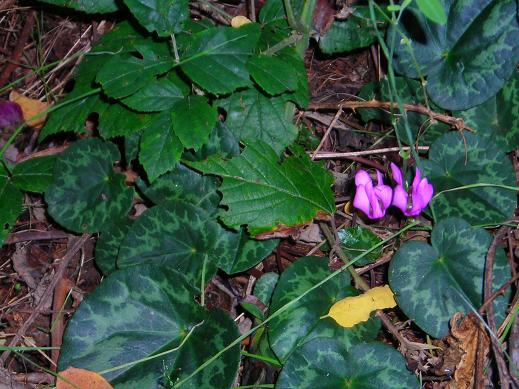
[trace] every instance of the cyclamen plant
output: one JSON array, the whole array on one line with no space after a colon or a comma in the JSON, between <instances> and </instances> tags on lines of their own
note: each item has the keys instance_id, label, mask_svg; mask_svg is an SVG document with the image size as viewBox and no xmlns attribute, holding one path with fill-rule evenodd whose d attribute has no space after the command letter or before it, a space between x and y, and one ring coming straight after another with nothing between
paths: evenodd
<instances>
[{"instance_id":1,"label":"cyclamen plant","mask_svg":"<svg viewBox=\"0 0 519 389\"><path fill-rule=\"evenodd\" d=\"M396 164L391 163L392 176L397 185L393 189L383 183L383 174L378 170L376 171L378 184L374 186L371 178L365 170L359 170L355 175L356 192L353 203L356 208L364 212L367 217L371 219L378 219L383 217L390 205L397 207L403 212L405 216L418 216L427 206L431 200L434 192L433 186L429 182L426 177L422 178L420 169L417 166L415 175L411 187L404 181L402 172Z\"/></svg>"}]
</instances>

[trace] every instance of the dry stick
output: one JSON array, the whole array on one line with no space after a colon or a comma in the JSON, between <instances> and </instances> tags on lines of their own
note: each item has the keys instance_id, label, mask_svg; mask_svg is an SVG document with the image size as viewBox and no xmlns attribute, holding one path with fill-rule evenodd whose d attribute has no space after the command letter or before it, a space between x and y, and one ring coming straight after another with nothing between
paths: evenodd
<instances>
[{"instance_id":1,"label":"dry stick","mask_svg":"<svg viewBox=\"0 0 519 389\"><path fill-rule=\"evenodd\" d=\"M498 243L506 231L506 229L501 228L497 233L491 244L487 254L485 267L484 292L485 299L487 299L491 296L492 292L493 268L495 255ZM511 381L503 355L502 347L498 340L490 333L490 337L501 384L501 387L505 389L510 389ZM486 314L489 327L492 332L496 333L497 330L494 313L494 308L492 304L489 304L486 308Z\"/></svg>"},{"instance_id":2,"label":"dry stick","mask_svg":"<svg viewBox=\"0 0 519 389\"><path fill-rule=\"evenodd\" d=\"M383 154L402 151L407 151L411 149L408 147L391 147L389 148L384 148L371 150L367 150L354 152L323 152L315 154L315 160L330 159L351 159L362 156L378 154ZM418 146L415 150L425 152L429 150L429 146Z\"/></svg>"},{"instance_id":3,"label":"dry stick","mask_svg":"<svg viewBox=\"0 0 519 389\"><path fill-rule=\"evenodd\" d=\"M74 242L71 247L62 259L52 281L41 297L39 302L34 311L23 324L19 329L9 344L9 347L15 347L25 334L26 332L33 323L44 306L45 306L47 299L51 297L57 284L63 276L66 270L68 264L75 254L79 251L90 236L89 234L84 234L78 238L73 238ZM3 366L12 350L5 350L0 357L0 364Z\"/></svg>"},{"instance_id":4,"label":"dry stick","mask_svg":"<svg viewBox=\"0 0 519 389\"><path fill-rule=\"evenodd\" d=\"M394 103L375 100L370 100L368 101L348 101L337 104L326 104L314 103L309 106L308 110L333 110L339 108L346 108L354 110L360 108L378 108L390 110L393 109L398 109L398 104ZM453 117L435 112L424 106L416 104L404 104L403 106L404 110L408 111L417 112L428 116L433 119L446 123L460 130L463 129L473 132L475 131L466 125L463 119Z\"/></svg>"},{"instance_id":5,"label":"dry stick","mask_svg":"<svg viewBox=\"0 0 519 389\"><path fill-rule=\"evenodd\" d=\"M319 144L313 153L311 157L312 160L314 160L316 155L322 147L332 129L334 128L335 124L338 120L342 113L342 108L339 108L330 124L329 125Z\"/></svg>"},{"instance_id":6,"label":"dry stick","mask_svg":"<svg viewBox=\"0 0 519 389\"><path fill-rule=\"evenodd\" d=\"M36 11L32 10L27 14L27 19L18 39L17 43L11 55L9 62L6 66L3 71L0 75L0 87L3 87L8 81L10 76L14 70L18 67L18 63L22 55L27 41L31 33L34 26L35 20Z\"/></svg>"},{"instance_id":7,"label":"dry stick","mask_svg":"<svg viewBox=\"0 0 519 389\"><path fill-rule=\"evenodd\" d=\"M63 239L68 238L71 234L58 230L53 231L24 231L15 233L11 233L4 242L4 244L12 244L27 241L35 241L48 240Z\"/></svg>"},{"instance_id":8,"label":"dry stick","mask_svg":"<svg viewBox=\"0 0 519 389\"><path fill-rule=\"evenodd\" d=\"M489 297L486 300L483 305L479 308L478 313L483 314L491 302L504 293L507 288L516 281L519 280L519 273L516 273L511 279L504 284L498 289Z\"/></svg>"}]
</instances>

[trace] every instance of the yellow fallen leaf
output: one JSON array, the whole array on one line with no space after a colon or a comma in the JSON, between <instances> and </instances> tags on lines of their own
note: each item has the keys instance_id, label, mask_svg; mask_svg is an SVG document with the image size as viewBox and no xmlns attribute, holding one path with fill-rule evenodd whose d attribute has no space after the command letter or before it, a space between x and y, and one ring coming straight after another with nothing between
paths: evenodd
<instances>
[{"instance_id":1,"label":"yellow fallen leaf","mask_svg":"<svg viewBox=\"0 0 519 389\"><path fill-rule=\"evenodd\" d=\"M246 24L252 23L251 22L251 20L244 16L239 15L232 18L231 22L231 26L234 28L238 28Z\"/></svg>"},{"instance_id":2,"label":"yellow fallen leaf","mask_svg":"<svg viewBox=\"0 0 519 389\"><path fill-rule=\"evenodd\" d=\"M48 115L44 115L36 119L28 120L36 115L48 109L50 105L45 102L40 101L26 97L13 90L9 96L9 100L16 103L21 107L24 119L29 126L39 129L41 129L46 120L47 116Z\"/></svg>"},{"instance_id":3,"label":"yellow fallen leaf","mask_svg":"<svg viewBox=\"0 0 519 389\"><path fill-rule=\"evenodd\" d=\"M113 387L99 374L88 370L71 367L59 373L56 384L56 389L113 389ZM59 378L63 377L65 380Z\"/></svg>"},{"instance_id":4,"label":"yellow fallen leaf","mask_svg":"<svg viewBox=\"0 0 519 389\"><path fill-rule=\"evenodd\" d=\"M352 327L357 324L369 320L371 312L380 309L396 307L397 306L393 293L388 285L373 288L366 292L358 296L350 297L345 298L335 303L330 309L328 316L331 317L340 325L347 328Z\"/></svg>"}]
</instances>

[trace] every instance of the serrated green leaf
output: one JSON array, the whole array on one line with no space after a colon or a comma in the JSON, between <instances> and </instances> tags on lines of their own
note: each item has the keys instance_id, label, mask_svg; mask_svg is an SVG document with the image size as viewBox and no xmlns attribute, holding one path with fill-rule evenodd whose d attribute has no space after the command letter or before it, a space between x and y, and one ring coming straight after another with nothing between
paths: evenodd
<instances>
[{"instance_id":1,"label":"serrated green leaf","mask_svg":"<svg viewBox=\"0 0 519 389\"><path fill-rule=\"evenodd\" d=\"M204 162L189 162L188 164L205 173L223 176L223 183L220 189L223 194L223 203L230 209L222 214L222 220L229 226L236 229L243 225L248 225L248 229L252 236L268 231L272 231L283 226L291 226L310 221L318 212L331 213L335 211L334 197L331 188L334 179L321 165L313 163L307 156L302 154L286 158L281 164L275 152L268 144L260 141L250 142L241 155L228 161L213 157Z\"/></svg>"},{"instance_id":2,"label":"serrated green leaf","mask_svg":"<svg viewBox=\"0 0 519 389\"><path fill-rule=\"evenodd\" d=\"M206 97L200 96L188 96L174 105L171 111L173 129L175 133L181 141L184 147L198 150L203 144L207 142L212 129L215 127L218 117L216 106L211 106Z\"/></svg>"},{"instance_id":3,"label":"serrated green leaf","mask_svg":"<svg viewBox=\"0 0 519 389\"><path fill-rule=\"evenodd\" d=\"M39 0L42 2L49 4L71 8L88 13L108 13L115 12L119 10L116 0Z\"/></svg>"},{"instance_id":4,"label":"serrated green leaf","mask_svg":"<svg viewBox=\"0 0 519 389\"><path fill-rule=\"evenodd\" d=\"M237 156L240 154L240 148L239 141L223 122L219 121L210 133L208 141L197 151L192 150L188 150L183 154L183 159L190 161L197 161L204 160L213 155L219 155L225 158Z\"/></svg>"},{"instance_id":5,"label":"serrated green leaf","mask_svg":"<svg viewBox=\"0 0 519 389\"><path fill-rule=\"evenodd\" d=\"M158 36L165 37L169 37L171 34L181 32L184 24L189 18L188 0L124 0L130 11L139 22L143 26L150 32L157 32Z\"/></svg>"},{"instance_id":6,"label":"serrated green leaf","mask_svg":"<svg viewBox=\"0 0 519 389\"><path fill-rule=\"evenodd\" d=\"M355 258L371 248L375 245L381 242L381 239L367 228L356 226L339 230L338 234L343 252L351 259ZM374 262L379 258L382 253L382 246L377 249L375 249L360 259L355 262L354 266L364 266Z\"/></svg>"},{"instance_id":7,"label":"serrated green leaf","mask_svg":"<svg viewBox=\"0 0 519 389\"><path fill-rule=\"evenodd\" d=\"M481 187L441 193L443 191L467 185L480 183L515 186L515 176L512 165L503 151L491 141L483 139L470 133L447 133L433 143L429 151L429 160L420 160L423 173L433 185L435 193L431 204L438 219L453 217L462 217L473 225L492 224L499 224L511 217L517 204L517 194L509 190L496 187Z\"/></svg>"},{"instance_id":8,"label":"serrated green leaf","mask_svg":"<svg viewBox=\"0 0 519 389\"><path fill-rule=\"evenodd\" d=\"M369 46L377 40L376 33L371 22L369 14L369 10L367 6L356 6L354 13L345 20L335 20L326 34L319 39L319 46L323 53L330 54L350 51Z\"/></svg>"},{"instance_id":9,"label":"serrated green leaf","mask_svg":"<svg viewBox=\"0 0 519 389\"><path fill-rule=\"evenodd\" d=\"M268 327L270 344L277 357L284 363L296 348L316 338L334 338L339 340L347 348L359 343L376 339L380 324L377 318L350 328L344 328L337 325L333 319L321 319L335 302L347 296L353 296L358 294L350 284L351 279L348 273L343 272L320 287L306 295L296 303L292 307L271 320ZM271 315L283 306L322 280L330 274L327 258L319 257L304 257L299 259L282 273L273 293L268 315Z\"/></svg>"},{"instance_id":10,"label":"serrated green leaf","mask_svg":"<svg viewBox=\"0 0 519 389\"><path fill-rule=\"evenodd\" d=\"M183 374L188 374L198 366L200 357L206 359L217 348L221 348L237 336L237 330L231 319L218 312L206 312L193 302L197 292L181 274L168 267L144 265L114 272L105 279L98 288L85 299L68 324L65 334L58 365L61 371L70 366L96 371L102 371L124 365L125 367L103 374L115 388L144 388L157 389L162 386L164 378L178 367L182 369ZM239 348L232 348L224 357L207 367L202 375L197 375L195 379L200 388L228 389L235 376L238 364ZM155 358L148 357L179 347L191 331L190 336L180 349ZM210 376L218 377L218 382L211 381ZM131 363L145 358L149 360L133 364ZM194 352L195 345L199 348Z\"/></svg>"},{"instance_id":11,"label":"serrated green leaf","mask_svg":"<svg viewBox=\"0 0 519 389\"><path fill-rule=\"evenodd\" d=\"M48 156L46 157L32 158L15 166L12 172L12 184L20 190L25 191L40 193L44 192L51 183L53 179L54 168L56 157L54 156Z\"/></svg>"},{"instance_id":12,"label":"serrated green leaf","mask_svg":"<svg viewBox=\"0 0 519 389\"><path fill-rule=\"evenodd\" d=\"M205 283L207 283L216 272L217 264L222 256L227 255L228 243L226 231L220 226L212 215L201 208L179 201L156 206L146 211L135 221L120 248L117 263L118 267L122 268L150 263L166 265L183 273L195 287L201 287L202 271L205 265Z\"/></svg>"},{"instance_id":13,"label":"serrated green leaf","mask_svg":"<svg viewBox=\"0 0 519 389\"><path fill-rule=\"evenodd\" d=\"M124 137L124 152L125 162L128 167L134 159L138 159L139 145L142 133L139 131L128 135Z\"/></svg>"},{"instance_id":14,"label":"serrated green leaf","mask_svg":"<svg viewBox=\"0 0 519 389\"><path fill-rule=\"evenodd\" d=\"M317 339L297 349L284 366L276 384L277 389L353 388L372 389L388 388L395 389L407 389L420 387L416 377L406 369L406 362L402 355L390 346L377 342L360 344L347 348L340 340L330 339Z\"/></svg>"},{"instance_id":15,"label":"serrated green leaf","mask_svg":"<svg viewBox=\"0 0 519 389\"><path fill-rule=\"evenodd\" d=\"M251 23L237 29L226 27L211 28L195 34L191 37L189 46L181 59L182 63L181 68L191 79L209 92L216 94L229 93L240 87L250 86L249 74L246 68L246 64L253 52L259 37L259 24Z\"/></svg>"},{"instance_id":16,"label":"serrated green leaf","mask_svg":"<svg viewBox=\"0 0 519 389\"><path fill-rule=\"evenodd\" d=\"M264 23L269 22L280 19L285 19L286 17L284 5L282 0L267 0L261 9L259 15L259 22ZM300 16L301 10L303 6L303 0L290 0L293 12L296 19Z\"/></svg>"},{"instance_id":17,"label":"serrated green leaf","mask_svg":"<svg viewBox=\"0 0 519 389\"><path fill-rule=\"evenodd\" d=\"M409 6L403 18L405 22L400 25L411 41L409 46L397 34L394 66L398 72L417 79L420 73L427 76L427 92L440 107L450 110L464 110L484 102L499 91L512 74L519 59L519 22L517 18L517 2L513 0L440 0L449 21L443 26L425 18L415 5ZM391 30L388 35L390 40L393 35ZM410 54L409 49L414 51L414 55ZM418 62L419 69L415 69Z\"/></svg>"},{"instance_id":18,"label":"serrated green leaf","mask_svg":"<svg viewBox=\"0 0 519 389\"><path fill-rule=\"evenodd\" d=\"M289 145L294 141L297 135L297 129L292 122L293 118L294 106L286 102L285 98L281 96L277 97L268 97L264 95L256 89L248 89L241 92L237 92L226 98L217 101L217 104L224 109L227 113L225 124L239 140L253 140L258 139L270 145L279 154Z\"/></svg>"},{"instance_id":19,"label":"serrated green leaf","mask_svg":"<svg viewBox=\"0 0 519 389\"><path fill-rule=\"evenodd\" d=\"M266 273L259 278L254 286L253 295L255 296L268 307L270 303L271 298L277 283L279 279L279 274L272 272Z\"/></svg>"},{"instance_id":20,"label":"serrated green leaf","mask_svg":"<svg viewBox=\"0 0 519 389\"><path fill-rule=\"evenodd\" d=\"M291 91L296 89L299 81L298 76L282 59L273 56L259 55L250 59L247 65L247 68L254 80L263 90L272 95L279 94L286 91Z\"/></svg>"},{"instance_id":21,"label":"serrated green leaf","mask_svg":"<svg viewBox=\"0 0 519 389\"><path fill-rule=\"evenodd\" d=\"M441 338L449 333L449 320L455 312L471 312L483 303L482 291L487 251L492 239L490 234L484 230L472 227L462 219L451 218L440 221L433 230L431 238L431 246L424 242L412 241L403 244L391 261L389 271L389 282L399 306L407 316L413 319L418 326L433 337ZM505 283L510 277L507 261L503 249L497 249L495 260L493 286L495 290ZM510 290L505 295L497 298L495 304L498 315L502 318L507 306Z\"/></svg>"},{"instance_id":22,"label":"serrated green leaf","mask_svg":"<svg viewBox=\"0 0 519 389\"><path fill-rule=\"evenodd\" d=\"M183 148L180 140L174 131L170 112L164 111L153 116L144 129L141 138L140 145L139 160L146 172L150 181L153 181L162 174L174 168L181 156Z\"/></svg>"},{"instance_id":23,"label":"serrated green leaf","mask_svg":"<svg viewBox=\"0 0 519 389\"><path fill-rule=\"evenodd\" d=\"M519 72L516 71L512 77L496 95L482 104L465 111L455 112L455 115L460 115L468 126L475 130L477 134L483 138L488 139L494 142L505 151L511 151L515 149L519 143Z\"/></svg>"},{"instance_id":24,"label":"serrated green leaf","mask_svg":"<svg viewBox=\"0 0 519 389\"><path fill-rule=\"evenodd\" d=\"M96 232L103 231L114 220L120 220L130 209L133 196L133 190L125 185L125 176L114 172L113 167L114 162L120 159L119 151L114 144L96 139L84 139L76 142L57 157L52 183L45 193L45 199L48 205L48 213L62 226L75 232Z\"/></svg>"},{"instance_id":25,"label":"serrated green leaf","mask_svg":"<svg viewBox=\"0 0 519 389\"><path fill-rule=\"evenodd\" d=\"M106 109L99 113L99 120L98 129L101 136L106 139L121 136L130 135L149 126L154 117L153 115L135 112L127 108L123 105L117 102L105 105Z\"/></svg>"},{"instance_id":26,"label":"serrated green leaf","mask_svg":"<svg viewBox=\"0 0 519 389\"><path fill-rule=\"evenodd\" d=\"M447 21L447 17L442 3L438 0L416 0L417 5L421 12L429 19L434 22L438 24L444 25Z\"/></svg>"},{"instance_id":27,"label":"serrated green leaf","mask_svg":"<svg viewBox=\"0 0 519 389\"><path fill-rule=\"evenodd\" d=\"M95 252L95 262L96 264L105 276L115 271L116 269L116 262L120 246L128 231L132 223L130 219L123 219L112 223L105 231L103 231L100 235L96 243Z\"/></svg>"},{"instance_id":28,"label":"serrated green leaf","mask_svg":"<svg viewBox=\"0 0 519 389\"><path fill-rule=\"evenodd\" d=\"M2 165L0 167L0 247L14 226L15 223L22 210L23 198L23 193L13 185L9 176Z\"/></svg>"},{"instance_id":29,"label":"serrated green leaf","mask_svg":"<svg viewBox=\"0 0 519 389\"><path fill-rule=\"evenodd\" d=\"M134 110L140 112L153 112L171 109L177 102L181 101L184 97L182 90L178 85L166 77L163 77L151 82L142 88L139 92L121 100L122 103Z\"/></svg>"}]
</instances>

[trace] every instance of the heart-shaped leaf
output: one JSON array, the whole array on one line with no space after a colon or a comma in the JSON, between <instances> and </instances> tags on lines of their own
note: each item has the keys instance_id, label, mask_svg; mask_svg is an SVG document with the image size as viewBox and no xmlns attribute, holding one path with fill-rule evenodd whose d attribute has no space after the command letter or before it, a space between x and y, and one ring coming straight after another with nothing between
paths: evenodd
<instances>
[{"instance_id":1,"label":"heart-shaped leaf","mask_svg":"<svg viewBox=\"0 0 519 389\"><path fill-rule=\"evenodd\" d=\"M294 352L284 366L276 384L276 389L304 389L327 388L372 389L388 388L395 389L406 389L419 387L419 383L416 377L406 369L406 362L402 355L391 347L382 343L365 343L347 347L340 340L332 339L316 339L299 348Z\"/></svg>"},{"instance_id":2,"label":"heart-shaped leaf","mask_svg":"<svg viewBox=\"0 0 519 389\"><path fill-rule=\"evenodd\" d=\"M114 162L120 159L120 153L114 144L96 139L83 139L75 143L57 157L52 184L45 193L45 199L48 205L48 213L62 226L76 232L97 232L102 231L114 220L120 220L130 209L133 196L133 190L125 186L125 176L114 172L113 167Z\"/></svg>"},{"instance_id":3,"label":"heart-shaped leaf","mask_svg":"<svg viewBox=\"0 0 519 389\"><path fill-rule=\"evenodd\" d=\"M410 5L399 26L404 28L408 39L402 39L396 32L395 67L398 72L417 79L420 73L427 76L427 92L440 107L450 110L462 110L481 104L497 93L511 76L519 59L519 22L517 18L517 2L513 0L440 0L447 17L447 22L444 26L431 21L421 13L416 5ZM390 31L387 36L390 42L395 31Z\"/></svg>"},{"instance_id":4,"label":"heart-shaped leaf","mask_svg":"<svg viewBox=\"0 0 519 389\"><path fill-rule=\"evenodd\" d=\"M12 175L12 184L20 190L39 193L43 193L52 182L53 179L54 167L56 159L54 156L48 156L46 157L32 158L16 165L13 170Z\"/></svg>"},{"instance_id":5,"label":"heart-shaped leaf","mask_svg":"<svg viewBox=\"0 0 519 389\"><path fill-rule=\"evenodd\" d=\"M266 273L259 278L254 286L254 295L268 307L270 305L270 301L276 285L279 279L279 274L272 272Z\"/></svg>"},{"instance_id":6,"label":"heart-shaped leaf","mask_svg":"<svg viewBox=\"0 0 519 389\"><path fill-rule=\"evenodd\" d=\"M107 275L116 270L116 261L122 241L123 241L132 223L131 223L130 219L123 219L113 223L104 231L100 235L96 243L95 252L95 262L104 275Z\"/></svg>"},{"instance_id":7,"label":"heart-shaped leaf","mask_svg":"<svg viewBox=\"0 0 519 389\"><path fill-rule=\"evenodd\" d=\"M392 259L389 270L389 283L394 292L399 308L421 328L433 337L441 338L449 333L449 320L456 311L469 313L483 304L482 294L486 254L492 238L485 230L472 227L462 219L451 218L440 221L433 230L431 238L431 245L415 240L404 243ZM493 286L496 289L504 284L510 277L506 256L502 249L498 249L495 258ZM502 318L510 295L510 291L497 298L495 304L497 316Z\"/></svg>"},{"instance_id":8,"label":"heart-shaped leaf","mask_svg":"<svg viewBox=\"0 0 519 389\"><path fill-rule=\"evenodd\" d=\"M517 70L512 77L497 94L482 104L467 110L456 113L462 117L467 125L474 129L479 136L494 142L505 151L510 151L516 148L519 143L519 73Z\"/></svg>"},{"instance_id":9,"label":"heart-shaped leaf","mask_svg":"<svg viewBox=\"0 0 519 389\"><path fill-rule=\"evenodd\" d=\"M205 312L193 301L197 292L182 275L169 267L144 265L117 271L108 276L95 291L84 300L68 324L64 337L59 363L60 370L72 366L99 372L114 369L102 375L117 388L160 388L170 373L188 374L217 350L228 344L238 336L236 327L231 319L218 312ZM238 344L189 382L199 387L225 389L231 386L237 372L239 356Z\"/></svg>"},{"instance_id":10,"label":"heart-shaped leaf","mask_svg":"<svg viewBox=\"0 0 519 389\"><path fill-rule=\"evenodd\" d=\"M155 31L160 37L168 37L172 34L181 32L185 21L189 20L189 15L188 0L123 0L129 9L142 26L151 32Z\"/></svg>"},{"instance_id":11,"label":"heart-shaped leaf","mask_svg":"<svg viewBox=\"0 0 519 389\"><path fill-rule=\"evenodd\" d=\"M515 186L515 175L511 164L503 151L491 141L483 139L470 133L459 134L454 132L446 134L433 143L429 151L429 160L421 160L424 174L434 186L435 195L431 203L436 217L440 219L450 217L462 217L473 225L492 224L498 224L506 220L513 214L517 200L514 191L496 187L479 187L448 192L440 192L472 184L490 184Z\"/></svg>"},{"instance_id":12,"label":"heart-shaped leaf","mask_svg":"<svg viewBox=\"0 0 519 389\"><path fill-rule=\"evenodd\" d=\"M223 177L223 183L220 189L223 194L223 203L230 209L222 214L222 220L230 227L238 229L243 225L248 225L248 229L252 236L268 231L272 231L282 226L291 226L308 222L320 212L332 213L336 210L331 187L333 180L330 174L319 165L314 163L302 152L279 163L276 153L268 144L258 141L249 143L245 150L240 156L227 161L212 156L205 162L188 162L195 168L207 174L214 174Z\"/></svg>"},{"instance_id":13,"label":"heart-shaped leaf","mask_svg":"<svg viewBox=\"0 0 519 389\"><path fill-rule=\"evenodd\" d=\"M321 319L322 315L327 315L330 308L335 302L345 297L357 295L357 291L350 285L350 277L347 272L343 272L322 286L307 294L289 309L271 320L268 327L270 344L279 359L284 363L295 348L316 338L338 338L346 349L358 343L376 339L380 326L378 319L371 319L352 328L344 328L337 325L333 319L329 318ZM270 315L328 276L330 272L326 258L320 257L305 257L299 259L281 274L273 294L269 311Z\"/></svg>"}]
</instances>

